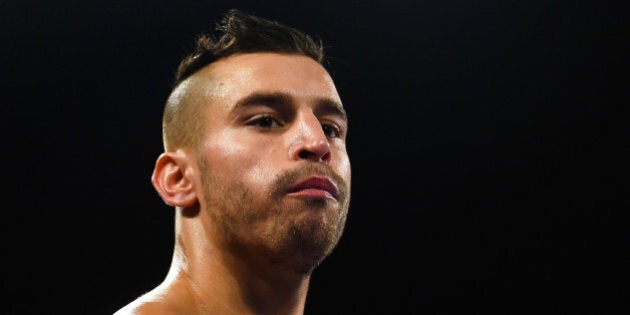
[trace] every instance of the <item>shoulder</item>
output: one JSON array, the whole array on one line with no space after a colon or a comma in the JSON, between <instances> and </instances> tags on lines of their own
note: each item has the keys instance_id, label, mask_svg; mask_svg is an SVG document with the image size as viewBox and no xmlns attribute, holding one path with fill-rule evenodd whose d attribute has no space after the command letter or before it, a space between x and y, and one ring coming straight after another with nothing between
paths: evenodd
<instances>
[{"instance_id":1,"label":"shoulder","mask_svg":"<svg viewBox=\"0 0 630 315\"><path fill-rule=\"evenodd\" d=\"M163 303L155 301L143 301L139 299L128 304L114 313L113 315L146 315L150 314L157 315L166 315L177 314L169 310L167 306Z\"/></svg>"},{"instance_id":2,"label":"shoulder","mask_svg":"<svg viewBox=\"0 0 630 315\"><path fill-rule=\"evenodd\" d=\"M169 291L159 287L143 295L116 311L113 315L173 315L190 314L191 312L187 309L186 298L182 296L172 288Z\"/></svg>"},{"instance_id":3,"label":"shoulder","mask_svg":"<svg viewBox=\"0 0 630 315\"><path fill-rule=\"evenodd\" d=\"M136 298L135 300L116 311L113 315L149 315L147 314L156 315L173 315L180 314L168 300L167 295L162 294L161 290L155 289Z\"/></svg>"},{"instance_id":4,"label":"shoulder","mask_svg":"<svg viewBox=\"0 0 630 315\"><path fill-rule=\"evenodd\" d=\"M112 315L173 315L183 314L176 310L171 306L164 302L158 301L145 301L137 300L120 309Z\"/></svg>"}]
</instances>

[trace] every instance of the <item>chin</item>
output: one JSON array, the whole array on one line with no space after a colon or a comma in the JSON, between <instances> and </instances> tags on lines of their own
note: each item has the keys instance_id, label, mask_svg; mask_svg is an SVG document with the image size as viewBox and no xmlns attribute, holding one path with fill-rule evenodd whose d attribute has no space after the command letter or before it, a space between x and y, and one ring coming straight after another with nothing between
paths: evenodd
<instances>
[{"instance_id":1,"label":"chin","mask_svg":"<svg viewBox=\"0 0 630 315\"><path fill-rule=\"evenodd\" d=\"M340 231L338 231L336 222L333 224L324 220L317 220L310 218L302 221L292 227L288 234L288 243L286 248L290 250L286 254L297 258L304 261L305 264L315 266L319 264L322 260L330 254L336 245L340 237Z\"/></svg>"}]
</instances>

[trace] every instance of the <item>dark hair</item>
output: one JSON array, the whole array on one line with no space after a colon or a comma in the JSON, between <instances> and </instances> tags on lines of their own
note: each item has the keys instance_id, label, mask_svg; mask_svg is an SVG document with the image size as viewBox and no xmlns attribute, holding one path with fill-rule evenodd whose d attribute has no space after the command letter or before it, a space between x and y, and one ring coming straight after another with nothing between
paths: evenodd
<instances>
[{"instance_id":1,"label":"dark hair","mask_svg":"<svg viewBox=\"0 0 630 315\"><path fill-rule=\"evenodd\" d=\"M310 57L323 66L324 53L322 44L303 32L276 22L264 19L234 9L227 11L220 23L215 28L223 34L217 40L209 35L201 35L197 38L194 52L186 56L178 66L171 94L165 105L163 116L163 143L166 151L171 151L181 147L194 146L198 144L202 126L204 122L200 119L198 102L195 102L177 97L172 98L173 93L182 82L204 67L222 58L241 53L270 52L285 54L299 55Z\"/></svg>"},{"instance_id":2,"label":"dark hair","mask_svg":"<svg viewBox=\"0 0 630 315\"><path fill-rule=\"evenodd\" d=\"M271 52L304 55L313 59L322 65L324 58L324 53L321 41L316 41L310 36L301 31L276 22L257 17L235 9L228 10L219 24L214 29L222 33L218 40L206 34L201 35L197 38L194 52L186 56L180 63L177 69L174 85L175 86L205 66L222 58L238 53Z\"/></svg>"}]
</instances>

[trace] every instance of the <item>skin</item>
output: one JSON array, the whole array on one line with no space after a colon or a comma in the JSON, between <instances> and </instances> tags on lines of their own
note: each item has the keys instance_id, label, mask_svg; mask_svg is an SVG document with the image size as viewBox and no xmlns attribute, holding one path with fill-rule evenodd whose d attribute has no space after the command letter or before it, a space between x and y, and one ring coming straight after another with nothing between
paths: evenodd
<instances>
[{"instance_id":1,"label":"skin","mask_svg":"<svg viewBox=\"0 0 630 315\"><path fill-rule=\"evenodd\" d=\"M115 314L303 314L311 272L336 247L344 228L349 205L351 171L346 146L347 121L333 81L321 65L305 56L270 53L249 53L230 56L205 67L186 80L173 92L169 102L192 102L199 105L198 117L202 120L201 134L195 146L168 150L158 158L151 181L164 201L176 208L175 228L176 240L172 264L166 279L157 287L120 310ZM336 187L336 192L317 186L313 182L326 182ZM296 186L305 181L311 184L304 186Z\"/></svg>"}]
</instances>

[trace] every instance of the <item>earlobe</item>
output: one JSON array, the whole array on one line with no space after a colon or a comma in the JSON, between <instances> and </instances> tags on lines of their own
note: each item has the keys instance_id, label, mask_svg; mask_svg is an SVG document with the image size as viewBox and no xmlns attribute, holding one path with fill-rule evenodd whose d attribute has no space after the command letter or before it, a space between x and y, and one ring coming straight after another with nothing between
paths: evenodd
<instances>
[{"instance_id":1,"label":"earlobe","mask_svg":"<svg viewBox=\"0 0 630 315\"><path fill-rule=\"evenodd\" d=\"M197 201L196 191L188 158L182 151L175 152L166 152L161 154L157 159L151 179L153 185L160 195L164 202L172 206L184 208L193 206Z\"/></svg>"}]
</instances>

